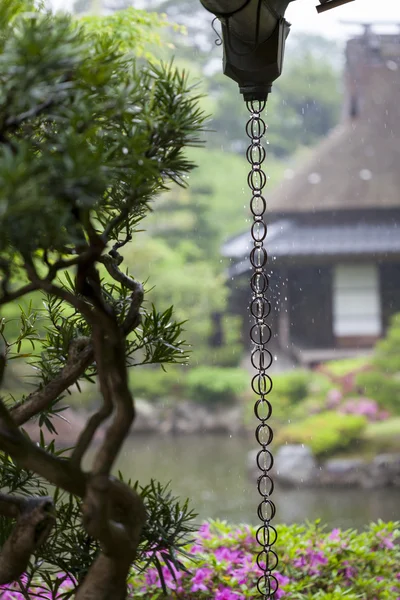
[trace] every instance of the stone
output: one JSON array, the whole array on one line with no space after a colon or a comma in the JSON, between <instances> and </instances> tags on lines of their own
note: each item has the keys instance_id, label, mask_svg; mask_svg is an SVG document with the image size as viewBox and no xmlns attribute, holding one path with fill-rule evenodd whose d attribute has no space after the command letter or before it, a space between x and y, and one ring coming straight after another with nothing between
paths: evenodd
<instances>
[{"instance_id":1,"label":"stone","mask_svg":"<svg viewBox=\"0 0 400 600\"><path fill-rule=\"evenodd\" d=\"M141 432L146 433L158 430L161 420L160 409L155 405L141 398L137 398L135 401L135 405L136 417L132 427L132 432Z\"/></svg>"},{"instance_id":2,"label":"stone","mask_svg":"<svg viewBox=\"0 0 400 600\"><path fill-rule=\"evenodd\" d=\"M318 471L317 462L311 450L307 445L282 445L275 454L274 465L274 472L276 481L284 485L294 485L294 486L315 484Z\"/></svg>"},{"instance_id":3,"label":"stone","mask_svg":"<svg viewBox=\"0 0 400 600\"><path fill-rule=\"evenodd\" d=\"M377 485L384 486L400 486L400 454L391 454L387 453L378 455L374 458L370 467L370 478L372 482L371 488Z\"/></svg>"},{"instance_id":4,"label":"stone","mask_svg":"<svg viewBox=\"0 0 400 600\"><path fill-rule=\"evenodd\" d=\"M350 486L359 486L365 478L369 470L369 465L365 460L361 459L343 458L345 459L333 459L327 460L319 471L319 480L320 484L328 486L341 486L345 487Z\"/></svg>"}]
</instances>

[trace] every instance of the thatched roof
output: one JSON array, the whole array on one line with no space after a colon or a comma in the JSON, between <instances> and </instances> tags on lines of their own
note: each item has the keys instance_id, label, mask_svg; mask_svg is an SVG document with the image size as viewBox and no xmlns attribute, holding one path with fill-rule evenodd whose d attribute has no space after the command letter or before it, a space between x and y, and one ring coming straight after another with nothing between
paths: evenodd
<instances>
[{"instance_id":1,"label":"thatched roof","mask_svg":"<svg viewBox=\"0 0 400 600\"><path fill-rule=\"evenodd\" d=\"M345 116L342 122L316 149L311 158L296 171L291 179L286 178L268 198L269 211L278 213L377 208L400 208L400 36L375 36L372 50L365 36L349 41L347 52L347 105L358 108L356 116Z\"/></svg>"}]
</instances>

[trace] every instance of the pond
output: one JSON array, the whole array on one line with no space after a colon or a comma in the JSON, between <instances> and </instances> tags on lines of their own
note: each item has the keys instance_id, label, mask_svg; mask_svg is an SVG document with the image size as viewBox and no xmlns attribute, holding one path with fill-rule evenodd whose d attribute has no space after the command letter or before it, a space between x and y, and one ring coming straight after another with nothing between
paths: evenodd
<instances>
[{"instance_id":1,"label":"pond","mask_svg":"<svg viewBox=\"0 0 400 600\"><path fill-rule=\"evenodd\" d=\"M213 518L224 519L236 523L243 522L257 524L256 510L258 495L254 484L249 478L246 467L247 453L256 447L253 439L241 436L220 436L214 435L173 437L152 435L129 438L116 466L127 476L146 485L152 477L166 484L170 480L173 493L183 498L190 497L192 508L200 514L198 519ZM290 489L276 489L274 493L277 510L275 521L287 524L320 518L330 527L361 528L371 521L400 519L400 488L366 489Z\"/></svg>"}]
</instances>

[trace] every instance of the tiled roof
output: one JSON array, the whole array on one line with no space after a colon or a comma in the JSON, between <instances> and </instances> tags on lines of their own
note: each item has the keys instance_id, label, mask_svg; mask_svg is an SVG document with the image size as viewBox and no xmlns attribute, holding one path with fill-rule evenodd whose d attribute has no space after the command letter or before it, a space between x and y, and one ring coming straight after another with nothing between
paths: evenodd
<instances>
[{"instance_id":1,"label":"tiled roof","mask_svg":"<svg viewBox=\"0 0 400 600\"><path fill-rule=\"evenodd\" d=\"M347 225L320 226L298 225L294 221L284 220L273 224L267 237L266 246L270 259L275 259L295 257L329 257L374 255L380 257L400 253L400 224L394 223ZM222 251L223 255L232 259L232 263L229 269L230 276L238 275L248 270L250 266L248 259L249 250L252 246L248 232L230 240L224 245Z\"/></svg>"},{"instance_id":2,"label":"tiled roof","mask_svg":"<svg viewBox=\"0 0 400 600\"><path fill-rule=\"evenodd\" d=\"M346 77L348 90L355 86L358 96L358 114L353 117L347 117L313 152L312 156L295 171L287 170L285 180L268 196L268 208L271 213L318 212L328 210L364 209L373 208L400 208L400 36L382 36L382 49L388 48L388 52L383 52L378 64L368 62L367 50L362 47L359 62L354 65L347 65ZM347 48L361 44L361 40L351 40Z\"/></svg>"}]
</instances>

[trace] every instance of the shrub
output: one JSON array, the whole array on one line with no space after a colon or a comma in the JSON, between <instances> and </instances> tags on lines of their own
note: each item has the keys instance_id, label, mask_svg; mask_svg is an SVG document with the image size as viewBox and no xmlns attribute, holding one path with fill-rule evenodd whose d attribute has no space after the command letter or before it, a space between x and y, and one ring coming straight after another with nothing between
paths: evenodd
<instances>
[{"instance_id":1,"label":"shrub","mask_svg":"<svg viewBox=\"0 0 400 600\"><path fill-rule=\"evenodd\" d=\"M275 548L279 558L279 570L275 574L281 587L274 597L301 600L336 600L361 598L365 600L393 600L400 595L400 550L395 541L399 534L397 523L379 523L370 525L366 531L359 533L354 530L342 531L338 529L327 532L318 523L311 525L277 525L278 541ZM193 545L187 547L188 555L183 562L188 571L178 571L171 565L162 567L167 585L168 598L184 600L210 600L243 600L257 597L256 582L260 573L255 561L255 528L247 526L234 527L224 522L210 522L202 525ZM133 579L135 598L159 599L164 598L158 573L153 567L147 573Z\"/></svg>"},{"instance_id":2,"label":"shrub","mask_svg":"<svg viewBox=\"0 0 400 600\"><path fill-rule=\"evenodd\" d=\"M376 347L376 351L373 363L379 370L385 373L395 374L400 372L400 313L393 316L385 339L379 342Z\"/></svg>"},{"instance_id":3,"label":"shrub","mask_svg":"<svg viewBox=\"0 0 400 600\"><path fill-rule=\"evenodd\" d=\"M246 389L249 385L249 375L245 370L237 368L231 368L209 367L204 366L191 369L187 374L186 383L186 392L189 398L199 403L205 404L228 403L238 399L238 398Z\"/></svg>"},{"instance_id":4,"label":"shrub","mask_svg":"<svg viewBox=\"0 0 400 600\"><path fill-rule=\"evenodd\" d=\"M372 449L376 452L398 451L400 442L400 417L391 418L384 421L373 423L369 423L364 433L363 438L366 442L368 448Z\"/></svg>"},{"instance_id":5,"label":"shrub","mask_svg":"<svg viewBox=\"0 0 400 600\"><path fill-rule=\"evenodd\" d=\"M342 378L351 373L366 369L369 365L371 361L370 357L356 357L354 358L350 358L332 361L324 364L320 369L334 377Z\"/></svg>"},{"instance_id":6,"label":"shrub","mask_svg":"<svg viewBox=\"0 0 400 600\"><path fill-rule=\"evenodd\" d=\"M371 372L360 373L356 379L356 383L364 395L376 400L381 408L387 410L396 414L400 414L400 378L393 376L389 376L381 372L375 371L369 371Z\"/></svg>"},{"instance_id":7,"label":"shrub","mask_svg":"<svg viewBox=\"0 0 400 600\"><path fill-rule=\"evenodd\" d=\"M326 398L327 395L333 387L331 379L326 375L316 370L314 370L309 373L309 380L308 391L310 396L321 398Z\"/></svg>"},{"instance_id":8,"label":"shrub","mask_svg":"<svg viewBox=\"0 0 400 600\"><path fill-rule=\"evenodd\" d=\"M348 447L351 443L360 438L367 425L367 421L365 417L360 415L348 415L332 412L325 412L320 414L310 417L298 423L288 425L280 430L275 439L277 444L281 445L285 443L308 445L316 455L333 452Z\"/></svg>"},{"instance_id":9,"label":"shrub","mask_svg":"<svg viewBox=\"0 0 400 600\"><path fill-rule=\"evenodd\" d=\"M345 414L363 415L370 421L378 421L386 419L388 415L385 411L381 411L377 402L374 400L368 398L358 397L345 400L345 402L338 407L339 411Z\"/></svg>"},{"instance_id":10,"label":"shrub","mask_svg":"<svg viewBox=\"0 0 400 600\"><path fill-rule=\"evenodd\" d=\"M149 400L159 401L171 396L179 398L182 394L186 373L181 369L172 368L165 371L159 368L143 368L139 369L133 369L130 373L130 387L134 396L140 397Z\"/></svg>"},{"instance_id":11,"label":"shrub","mask_svg":"<svg viewBox=\"0 0 400 600\"><path fill-rule=\"evenodd\" d=\"M309 391L309 387L311 376L310 372L303 370L295 370L276 375L273 378L273 396L278 399L283 397L288 399L291 404L295 404L298 403L307 397Z\"/></svg>"},{"instance_id":12,"label":"shrub","mask_svg":"<svg viewBox=\"0 0 400 600\"><path fill-rule=\"evenodd\" d=\"M308 418L313 415L326 411L325 400L320 398L311 396L290 409L286 414L286 424L290 416L290 422L294 423L298 421L302 421Z\"/></svg>"}]
</instances>

